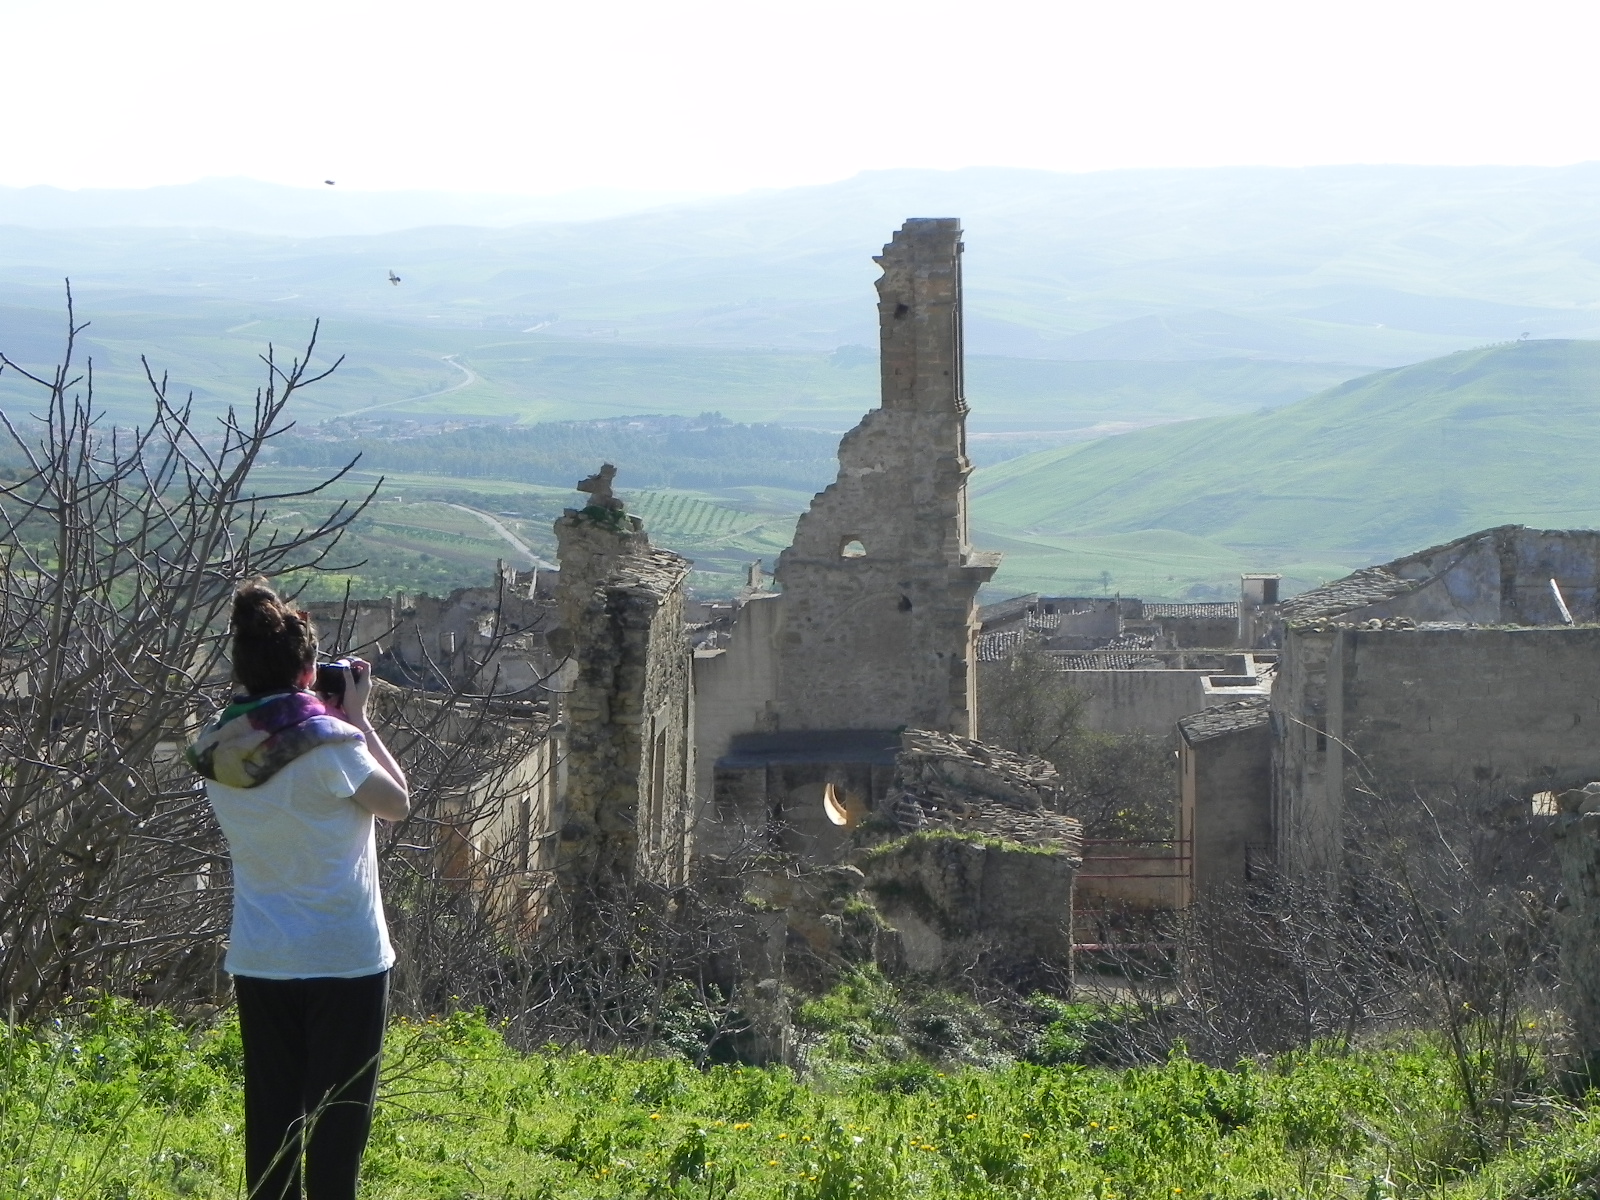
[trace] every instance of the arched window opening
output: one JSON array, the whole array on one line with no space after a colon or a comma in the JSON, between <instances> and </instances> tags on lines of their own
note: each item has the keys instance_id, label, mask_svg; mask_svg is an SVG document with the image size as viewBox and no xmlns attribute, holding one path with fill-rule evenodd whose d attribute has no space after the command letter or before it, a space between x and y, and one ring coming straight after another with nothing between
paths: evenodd
<instances>
[{"instance_id":1,"label":"arched window opening","mask_svg":"<svg viewBox=\"0 0 1600 1200\"><path fill-rule=\"evenodd\" d=\"M829 821L834 825L849 829L854 829L865 815L865 807L858 795L846 791L835 784L827 783L823 791L823 807Z\"/></svg>"},{"instance_id":2,"label":"arched window opening","mask_svg":"<svg viewBox=\"0 0 1600 1200\"><path fill-rule=\"evenodd\" d=\"M840 550L840 557L845 558L861 558L866 556L866 549L859 538L851 538L844 541Z\"/></svg>"}]
</instances>

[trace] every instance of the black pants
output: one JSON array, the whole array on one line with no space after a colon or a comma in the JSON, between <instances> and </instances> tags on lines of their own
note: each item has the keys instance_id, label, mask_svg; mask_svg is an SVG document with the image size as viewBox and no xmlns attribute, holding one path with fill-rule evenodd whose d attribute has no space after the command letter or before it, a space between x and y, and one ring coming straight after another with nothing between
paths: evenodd
<instances>
[{"instance_id":1,"label":"black pants","mask_svg":"<svg viewBox=\"0 0 1600 1200\"><path fill-rule=\"evenodd\" d=\"M278 980L235 976L244 1058L246 1169L249 1200L302 1200L301 1159L304 1155L305 1200L354 1200L362 1155L370 1129L387 1008L389 972L354 978L313 978Z\"/></svg>"}]
</instances>

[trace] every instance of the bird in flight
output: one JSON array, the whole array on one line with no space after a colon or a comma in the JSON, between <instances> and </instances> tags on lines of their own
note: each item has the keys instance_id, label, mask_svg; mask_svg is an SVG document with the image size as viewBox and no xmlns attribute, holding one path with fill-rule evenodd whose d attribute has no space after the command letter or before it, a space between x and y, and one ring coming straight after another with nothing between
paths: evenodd
<instances>
[{"instance_id":1,"label":"bird in flight","mask_svg":"<svg viewBox=\"0 0 1600 1200\"><path fill-rule=\"evenodd\" d=\"M330 179L325 179L324 183L329 186L335 186L335 181Z\"/></svg>"},{"instance_id":2,"label":"bird in flight","mask_svg":"<svg viewBox=\"0 0 1600 1200\"><path fill-rule=\"evenodd\" d=\"M393 285L397 285L401 283L401 278L391 270L388 273L388 280Z\"/></svg>"}]
</instances>

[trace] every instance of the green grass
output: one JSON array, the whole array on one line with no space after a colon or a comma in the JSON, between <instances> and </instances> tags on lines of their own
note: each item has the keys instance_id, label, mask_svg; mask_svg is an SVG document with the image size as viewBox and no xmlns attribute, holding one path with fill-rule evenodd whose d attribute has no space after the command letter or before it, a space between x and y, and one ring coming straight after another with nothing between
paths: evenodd
<instances>
[{"instance_id":1,"label":"green grass","mask_svg":"<svg viewBox=\"0 0 1600 1200\"><path fill-rule=\"evenodd\" d=\"M1486 1164L1476 1160L1462 1132L1462 1103L1448 1059L1424 1038L1401 1038L1345 1054L1316 1051L1221 1071L1176 1054L1162 1065L1126 1070L1013 1063L978 1070L911 1058L844 1071L826 1066L804 1080L787 1071L721 1065L701 1072L679 1059L512 1051L482 1018L461 1015L424 1023L397 1022L390 1034L378 1115L365 1165L364 1195L373 1200L529 1200L547 1197L736 1197L754 1200L935 1200L983 1197L1211 1198L1215 1200L1286 1200L1305 1197L1577 1200L1600 1166L1600 1111L1552 1098L1530 1103L1514 1123L1516 1141ZM19 1200L158 1200L241 1196L240 1049L232 1020L204 1032L187 1031L166 1015L107 1000L36 1030L0 1028L0 1194ZM876 1030L870 997L849 993L806 1006L801 1020L816 1029ZM1063 1005L1063 1028L1080 1015Z\"/></svg>"}]
</instances>

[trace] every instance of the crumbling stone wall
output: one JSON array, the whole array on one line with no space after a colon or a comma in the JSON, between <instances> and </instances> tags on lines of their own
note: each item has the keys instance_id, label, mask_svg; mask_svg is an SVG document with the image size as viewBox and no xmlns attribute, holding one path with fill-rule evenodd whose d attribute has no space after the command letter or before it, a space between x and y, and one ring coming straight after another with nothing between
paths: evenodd
<instances>
[{"instance_id":1,"label":"crumbling stone wall","mask_svg":"<svg viewBox=\"0 0 1600 1200\"><path fill-rule=\"evenodd\" d=\"M581 510L567 510L555 525L561 568L557 600L561 631L551 635L554 648L570 660L561 702L568 749L557 872L567 889L640 879L675 885L688 880L693 775L690 653L684 626L684 583L692 563L676 554L651 546L639 518L598 501Z\"/></svg>"},{"instance_id":2,"label":"crumbling stone wall","mask_svg":"<svg viewBox=\"0 0 1600 1200\"><path fill-rule=\"evenodd\" d=\"M954 975L979 967L1006 977L1052 975L1057 986L1070 979L1072 956L1072 892L1077 859L1071 852L934 830L905 837L872 850L859 859L867 891L883 918L898 936L898 952L905 968L920 975Z\"/></svg>"},{"instance_id":3,"label":"crumbling stone wall","mask_svg":"<svg viewBox=\"0 0 1600 1200\"><path fill-rule=\"evenodd\" d=\"M839 445L839 479L816 497L797 525L794 542L779 559L774 576L784 592L776 714L782 729L892 729L909 726L975 735L974 602L978 587L995 573L999 556L973 552L968 541L966 481L971 469L965 448L959 223L953 219L908 220L877 260L885 272L878 282L883 400Z\"/></svg>"},{"instance_id":4,"label":"crumbling stone wall","mask_svg":"<svg viewBox=\"0 0 1600 1200\"><path fill-rule=\"evenodd\" d=\"M1557 929L1561 947L1561 985L1557 992L1562 1007L1572 1024L1574 1045L1591 1075L1600 1064L1600 783L1560 793L1554 836L1565 906L1558 915Z\"/></svg>"},{"instance_id":5,"label":"crumbling stone wall","mask_svg":"<svg viewBox=\"0 0 1600 1200\"><path fill-rule=\"evenodd\" d=\"M1487 784L1528 790L1539 781L1600 777L1600 627L1417 627L1412 621L1371 621L1355 625L1326 621L1287 629L1280 680L1273 694L1275 820L1280 862L1296 872L1319 870L1333 863L1347 790L1368 781L1399 795L1411 785Z\"/></svg>"}]
</instances>

